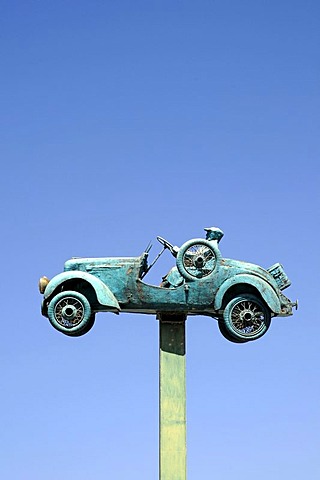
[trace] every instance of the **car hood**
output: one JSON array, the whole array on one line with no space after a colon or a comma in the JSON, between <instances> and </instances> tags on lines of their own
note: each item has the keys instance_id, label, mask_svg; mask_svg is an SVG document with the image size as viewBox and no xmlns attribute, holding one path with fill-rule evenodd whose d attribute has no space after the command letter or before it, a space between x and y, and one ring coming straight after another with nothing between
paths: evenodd
<instances>
[{"instance_id":1,"label":"car hood","mask_svg":"<svg viewBox=\"0 0 320 480\"><path fill-rule=\"evenodd\" d=\"M100 268L119 268L128 267L137 263L139 263L140 259L139 257L119 257L91 258L75 257L66 261L64 267L64 271L78 270L83 271L89 271L93 269Z\"/></svg>"}]
</instances>

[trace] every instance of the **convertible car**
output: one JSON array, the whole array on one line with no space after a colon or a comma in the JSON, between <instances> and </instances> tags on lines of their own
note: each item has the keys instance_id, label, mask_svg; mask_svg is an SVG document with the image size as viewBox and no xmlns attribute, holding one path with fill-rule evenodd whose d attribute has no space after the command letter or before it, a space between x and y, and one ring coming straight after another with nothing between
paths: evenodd
<instances>
[{"instance_id":1,"label":"convertible car","mask_svg":"<svg viewBox=\"0 0 320 480\"><path fill-rule=\"evenodd\" d=\"M65 262L64 271L50 280L46 277L42 277L39 282L39 291L43 294L42 313L58 331L70 336L79 336L88 332L93 326L96 312L112 312L118 314L122 312L154 314L161 318L161 314L207 315L216 319L221 333L228 340L237 343L242 343L260 338L269 328L272 317L292 315L292 308L297 306L297 302L292 302L281 292L291 284L282 266L279 262L266 270L254 264L225 258L220 255L219 244L224 232L216 227L206 228L206 238L196 238L188 241L180 247L174 246L162 237L156 237L163 248L152 263L148 264L150 244L139 257L73 258ZM176 264L163 278L159 286L149 284L144 280L147 273L166 249L176 258Z\"/></svg>"}]
</instances>

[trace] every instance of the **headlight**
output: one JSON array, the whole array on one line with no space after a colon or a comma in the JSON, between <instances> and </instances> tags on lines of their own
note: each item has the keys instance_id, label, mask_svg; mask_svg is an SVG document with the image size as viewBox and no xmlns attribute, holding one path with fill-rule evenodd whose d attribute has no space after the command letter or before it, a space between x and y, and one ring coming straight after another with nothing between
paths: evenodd
<instances>
[{"instance_id":1,"label":"headlight","mask_svg":"<svg viewBox=\"0 0 320 480\"><path fill-rule=\"evenodd\" d=\"M43 294L50 280L47 277L43 276L42 276L39 281L39 290L41 294Z\"/></svg>"}]
</instances>

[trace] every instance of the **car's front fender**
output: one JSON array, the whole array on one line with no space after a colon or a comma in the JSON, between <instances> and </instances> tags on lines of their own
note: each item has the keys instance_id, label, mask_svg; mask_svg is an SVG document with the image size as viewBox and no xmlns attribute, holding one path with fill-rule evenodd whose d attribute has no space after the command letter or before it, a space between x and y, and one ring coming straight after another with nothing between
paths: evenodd
<instances>
[{"instance_id":1,"label":"car's front fender","mask_svg":"<svg viewBox=\"0 0 320 480\"><path fill-rule=\"evenodd\" d=\"M278 315L281 311L281 303L279 298L277 294L273 288L264 280L256 276L248 274L240 274L232 277L224 281L218 290L215 297L214 304L215 310L218 310L222 307L223 299L228 290L238 284L246 284L251 286L257 289L261 296L272 312Z\"/></svg>"},{"instance_id":2,"label":"car's front fender","mask_svg":"<svg viewBox=\"0 0 320 480\"><path fill-rule=\"evenodd\" d=\"M44 295L44 301L50 298L56 289L66 282L73 280L81 280L87 282L94 288L98 301L101 305L109 307L113 311L119 312L121 310L118 302L116 298L108 287L99 279L93 275L85 272L77 271L68 271L57 275L49 282L45 290Z\"/></svg>"}]
</instances>

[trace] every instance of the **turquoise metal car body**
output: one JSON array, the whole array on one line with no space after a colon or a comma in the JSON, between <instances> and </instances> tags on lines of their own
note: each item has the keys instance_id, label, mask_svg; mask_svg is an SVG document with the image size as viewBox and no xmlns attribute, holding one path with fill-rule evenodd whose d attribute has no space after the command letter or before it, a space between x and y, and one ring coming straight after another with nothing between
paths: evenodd
<instances>
[{"instance_id":1,"label":"turquoise metal car body","mask_svg":"<svg viewBox=\"0 0 320 480\"><path fill-rule=\"evenodd\" d=\"M241 261L222 258L218 244L223 235L220 229L212 227L208 230L206 239L199 238L188 241L179 248L172 245L161 237L157 237L163 248L156 260L165 249L169 249L176 260L176 264L164 278L159 286L146 283L145 276L154 263L148 265L149 247L138 257L73 258L65 262L64 271L48 281L43 279L39 290L43 293L42 314L48 317L54 327L68 335L75 336L84 334L92 327L95 313L102 311L118 313L125 312L160 315L164 313L182 313L186 315L206 315L217 319L222 334L229 340L240 343L258 338L264 334L269 327L271 317L292 315L292 308L296 303L291 302L281 291L291 285L281 265L277 264L266 270L257 265ZM226 317L225 312L228 306L230 311ZM237 299L236 306L229 306Z\"/></svg>"}]
</instances>

